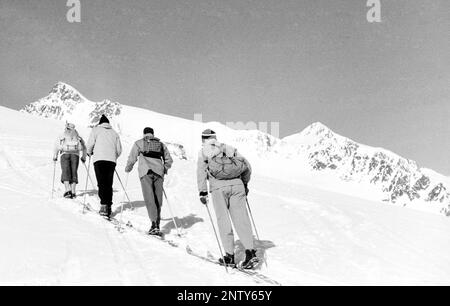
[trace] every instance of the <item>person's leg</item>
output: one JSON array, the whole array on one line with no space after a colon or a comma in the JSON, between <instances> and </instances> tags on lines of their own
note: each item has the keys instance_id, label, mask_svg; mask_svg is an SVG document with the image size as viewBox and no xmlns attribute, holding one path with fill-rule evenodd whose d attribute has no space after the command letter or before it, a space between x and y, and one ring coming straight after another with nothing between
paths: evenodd
<instances>
[{"instance_id":1,"label":"person's leg","mask_svg":"<svg viewBox=\"0 0 450 306\"><path fill-rule=\"evenodd\" d=\"M65 188L65 193L66 193L71 190L70 189L71 172L70 165L70 158L68 154L64 154L60 156L61 170L61 182L64 184Z\"/></svg>"},{"instance_id":2,"label":"person's leg","mask_svg":"<svg viewBox=\"0 0 450 306\"><path fill-rule=\"evenodd\" d=\"M94 163L94 169L97 182L98 186L98 195L100 199L100 203L103 205L106 205L105 190L105 181L104 177L105 175L104 166L104 162L102 161L98 161Z\"/></svg>"},{"instance_id":3,"label":"person's leg","mask_svg":"<svg viewBox=\"0 0 450 306\"><path fill-rule=\"evenodd\" d=\"M211 194L216 215L219 234L225 251L228 254L234 254L234 236L231 222L229 217L228 208L228 199L230 195L230 187L224 187L219 189L215 190Z\"/></svg>"},{"instance_id":4,"label":"person's leg","mask_svg":"<svg viewBox=\"0 0 450 306\"><path fill-rule=\"evenodd\" d=\"M111 162L107 162L105 169L106 174L105 183L105 198L106 204L110 207L112 206L113 202L113 186L116 163Z\"/></svg>"},{"instance_id":5,"label":"person's leg","mask_svg":"<svg viewBox=\"0 0 450 306\"><path fill-rule=\"evenodd\" d=\"M161 211L163 203L163 189L164 180L161 176L154 174L153 175L153 183L155 199L155 203L157 212L157 225L159 229L161 217Z\"/></svg>"},{"instance_id":6,"label":"person's leg","mask_svg":"<svg viewBox=\"0 0 450 306\"><path fill-rule=\"evenodd\" d=\"M157 208L155 201L155 196L153 186L153 182L152 175L146 175L140 179L144 199L148 214L149 218L152 223L157 221L158 217L158 213Z\"/></svg>"},{"instance_id":7,"label":"person's leg","mask_svg":"<svg viewBox=\"0 0 450 306\"><path fill-rule=\"evenodd\" d=\"M254 250L254 245L252 228L246 205L246 198L245 189L243 185L238 185L236 186L232 186L232 190L229 202L229 210L232 221L238 235L246 250Z\"/></svg>"},{"instance_id":8,"label":"person's leg","mask_svg":"<svg viewBox=\"0 0 450 306\"><path fill-rule=\"evenodd\" d=\"M71 172L72 178L71 183L71 191L73 196L77 195L76 194L76 186L78 183L78 174L79 160L79 156L75 154L71 154Z\"/></svg>"}]
</instances>

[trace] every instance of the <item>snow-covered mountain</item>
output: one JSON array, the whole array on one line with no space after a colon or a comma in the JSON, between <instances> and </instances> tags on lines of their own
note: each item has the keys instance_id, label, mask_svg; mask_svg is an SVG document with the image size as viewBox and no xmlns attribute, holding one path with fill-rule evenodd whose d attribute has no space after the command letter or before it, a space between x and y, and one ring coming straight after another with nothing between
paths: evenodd
<instances>
[{"instance_id":1,"label":"snow-covered mountain","mask_svg":"<svg viewBox=\"0 0 450 306\"><path fill-rule=\"evenodd\" d=\"M71 86L62 82L57 82L46 97L40 99L24 107L21 111L42 117L74 122L78 122L90 126L97 124L102 114L106 114L110 118L114 118L120 115L122 107L120 103L114 102L107 99L100 102L93 102L84 97L81 93ZM121 129L117 125L116 128Z\"/></svg>"},{"instance_id":2,"label":"snow-covered mountain","mask_svg":"<svg viewBox=\"0 0 450 306\"><path fill-rule=\"evenodd\" d=\"M402 157L385 149L372 147L360 144L350 139L337 134L323 124L318 122L311 125L301 132L283 139L276 150L288 159L304 161L314 170L338 177L342 180L354 182L374 187L382 193L383 201L400 204L406 206L418 201L425 205L433 206L442 213L450 215L450 187L446 177L431 170L417 167L416 162Z\"/></svg>"},{"instance_id":3,"label":"snow-covered mountain","mask_svg":"<svg viewBox=\"0 0 450 306\"><path fill-rule=\"evenodd\" d=\"M366 196L368 199L439 212L450 216L450 186L447 178L431 170L419 168L415 162L404 158L387 150L363 145L337 134L321 123L313 123L300 133L280 139L256 130L234 130L216 122L205 124L162 114L106 100L99 102L91 102L70 85L58 81L47 96L26 106L22 111L41 117L70 121L85 127L91 127L97 123L101 114L106 114L110 119L112 124L122 135L132 138L140 137L143 126L152 126L159 137L168 142L169 150L176 156L182 159L195 159L200 145L199 135L204 128L208 127L217 131L222 140L238 147L241 152L250 157L258 164L258 168L265 169L268 163L281 163L285 173L294 171L299 172L310 171L362 186L375 192Z\"/></svg>"},{"instance_id":4,"label":"snow-covered mountain","mask_svg":"<svg viewBox=\"0 0 450 306\"><path fill-rule=\"evenodd\" d=\"M102 114L107 115L112 125L120 134L135 137L139 137L144 126L152 126L160 138L173 140L168 145L175 153L183 158L196 158L196 153L200 145L199 136L203 127L201 123L161 114L138 108L128 106L106 99L100 102L93 102L86 98L75 88L63 82L57 82L47 96L25 106L21 111L37 116L71 122L83 127L92 127L97 124ZM212 122L208 125L221 134L221 138L236 145L243 151L253 155L260 156L269 152L278 139L267 134L256 130L249 131L245 130L237 131L216 122Z\"/></svg>"}]
</instances>

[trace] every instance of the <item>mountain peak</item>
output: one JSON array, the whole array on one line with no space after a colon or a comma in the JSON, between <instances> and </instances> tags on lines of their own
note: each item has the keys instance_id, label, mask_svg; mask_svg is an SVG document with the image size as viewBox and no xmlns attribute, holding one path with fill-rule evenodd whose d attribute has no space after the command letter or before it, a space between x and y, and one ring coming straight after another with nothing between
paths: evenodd
<instances>
[{"instance_id":1,"label":"mountain peak","mask_svg":"<svg viewBox=\"0 0 450 306\"><path fill-rule=\"evenodd\" d=\"M332 130L322 123L320 122L314 122L303 130L300 134L305 135L325 135L333 132Z\"/></svg>"},{"instance_id":2,"label":"mountain peak","mask_svg":"<svg viewBox=\"0 0 450 306\"><path fill-rule=\"evenodd\" d=\"M57 81L53 87L54 88L61 88L68 87L73 88L73 87L66 83L61 81L58 81L58 83Z\"/></svg>"},{"instance_id":3,"label":"mountain peak","mask_svg":"<svg viewBox=\"0 0 450 306\"><path fill-rule=\"evenodd\" d=\"M98 123L100 118L103 114L107 115L109 119L112 119L120 114L122 107L120 103L110 101L106 99L100 102L94 102L87 99L76 89L70 85L59 80L52 88L47 96L25 106L22 111L38 116L60 120L68 120L83 125L92 126ZM117 126L113 126L118 130L121 129Z\"/></svg>"},{"instance_id":4,"label":"mountain peak","mask_svg":"<svg viewBox=\"0 0 450 306\"><path fill-rule=\"evenodd\" d=\"M49 94L50 95L57 95L61 100L65 100L69 98L76 102L80 102L82 100L87 100L80 94L81 93L72 86L66 83L59 81L52 87L52 88Z\"/></svg>"}]
</instances>

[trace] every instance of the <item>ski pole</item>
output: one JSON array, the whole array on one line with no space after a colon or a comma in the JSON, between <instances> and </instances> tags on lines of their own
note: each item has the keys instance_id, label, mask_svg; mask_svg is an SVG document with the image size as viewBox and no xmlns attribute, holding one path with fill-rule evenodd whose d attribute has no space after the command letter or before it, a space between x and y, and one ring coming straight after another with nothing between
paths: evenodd
<instances>
[{"instance_id":1,"label":"ski pole","mask_svg":"<svg viewBox=\"0 0 450 306\"><path fill-rule=\"evenodd\" d=\"M91 183L93 189L96 190L95 184L94 184L90 174L88 170L88 168L84 162L84 165L88 174L87 173L88 177L88 178ZM87 185L86 188L87 190ZM87 191L86 189L85 191Z\"/></svg>"},{"instance_id":2,"label":"ski pole","mask_svg":"<svg viewBox=\"0 0 450 306\"><path fill-rule=\"evenodd\" d=\"M132 210L134 210L134 208L130 199L123 184L119 175L116 169L115 171L116 175L124 191L125 195L128 200L129 203Z\"/></svg>"},{"instance_id":3,"label":"ski pole","mask_svg":"<svg viewBox=\"0 0 450 306\"><path fill-rule=\"evenodd\" d=\"M216 239L219 249L221 255L223 260L224 260L223 252L220 244L219 240L214 224L210 211L208 205L208 201L205 205L207 209L208 213L211 223L211 224L213 228ZM226 264L224 262L224 266L227 273L228 273L228 269Z\"/></svg>"},{"instance_id":4,"label":"ski pole","mask_svg":"<svg viewBox=\"0 0 450 306\"><path fill-rule=\"evenodd\" d=\"M259 235L256 226L251 209L247 196L246 199L247 206L252 223L255 230L256 238L257 236L258 241L261 241L259 237ZM264 253L264 261L267 268L267 261Z\"/></svg>"},{"instance_id":5,"label":"ski pole","mask_svg":"<svg viewBox=\"0 0 450 306\"><path fill-rule=\"evenodd\" d=\"M52 194L51 198L53 199L54 195L54 190L55 192L54 187L55 181L56 165L56 161L54 161L54 166L53 175L52 190Z\"/></svg>"},{"instance_id":6,"label":"ski pole","mask_svg":"<svg viewBox=\"0 0 450 306\"><path fill-rule=\"evenodd\" d=\"M120 233L122 230L122 224L123 208L125 200L125 194L126 196L125 188L126 188L128 183L129 173L127 173L125 181L124 196L122 200L120 216L120 220L118 230ZM131 202L130 203L131 205Z\"/></svg>"},{"instance_id":7,"label":"ski pole","mask_svg":"<svg viewBox=\"0 0 450 306\"><path fill-rule=\"evenodd\" d=\"M88 166L86 168L87 174L85 188L85 190L83 202L83 209L82 213L84 214L85 213L86 205L86 199L87 191L89 176L90 176L89 174L91 162L91 158L89 155L89 159Z\"/></svg>"},{"instance_id":8,"label":"ski pole","mask_svg":"<svg viewBox=\"0 0 450 306\"><path fill-rule=\"evenodd\" d=\"M164 195L169 208L169 210L171 214L171 216L177 231L179 237L181 237L181 235L175 219L174 216L173 211L172 211L170 203L168 199L164 188L163 189L163 193Z\"/></svg>"}]
</instances>

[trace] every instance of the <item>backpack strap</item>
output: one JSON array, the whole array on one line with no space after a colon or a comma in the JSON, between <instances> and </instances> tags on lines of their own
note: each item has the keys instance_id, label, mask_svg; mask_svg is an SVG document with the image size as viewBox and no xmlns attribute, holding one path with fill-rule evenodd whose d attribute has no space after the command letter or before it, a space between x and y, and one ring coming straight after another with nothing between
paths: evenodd
<instances>
[{"instance_id":1,"label":"backpack strap","mask_svg":"<svg viewBox=\"0 0 450 306\"><path fill-rule=\"evenodd\" d=\"M139 153L139 154L145 157L159 159L165 162L165 160L164 156L165 152L163 143L157 138L153 138L153 139L149 141L155 141L161 144L161 151L159 152L155 152L150 151L148 152L144 152L138 145ZM143 140L145 146L145 137Z\"/></svg>"}]
</instances>

